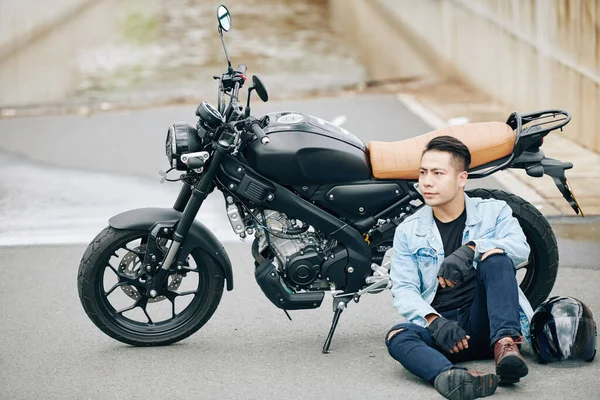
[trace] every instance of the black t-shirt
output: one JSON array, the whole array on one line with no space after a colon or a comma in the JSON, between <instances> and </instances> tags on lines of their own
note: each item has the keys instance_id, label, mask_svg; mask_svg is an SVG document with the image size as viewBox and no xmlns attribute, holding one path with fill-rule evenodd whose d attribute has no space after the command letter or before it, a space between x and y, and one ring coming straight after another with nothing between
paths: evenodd
<instances>
[{"instance_id":1,"label":"black t-shirt","mask_svg":"<svg viewBox=\"0 0 600 400\"><path fill-rule=\"evenodd\" d=\"M473 267L467 275L463 283L456 285L452 288L447 286L446 288L439 287L431 305L438 313L459 308L471 302L475 294L476 282L476 271ZM443 223L434 217L435 222L440 233L444 248L444 252L446 257L462 246L462 239L466 221L466 208L461 215L456 219L447 223Z\"/></svg>"}]
</instances>

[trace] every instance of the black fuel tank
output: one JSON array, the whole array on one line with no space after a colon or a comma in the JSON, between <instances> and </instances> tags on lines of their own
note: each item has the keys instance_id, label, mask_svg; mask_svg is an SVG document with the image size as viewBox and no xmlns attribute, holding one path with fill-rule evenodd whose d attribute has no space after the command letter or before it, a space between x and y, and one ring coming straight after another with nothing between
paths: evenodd
<instances>
[{"instance_id":1,"label":"black fuel tank","mask_svg":"<svg viewBox=\"0 0 600 400\"><path fill-rule=\"evenodd\" d=\"M264 130L271 142L264 145L255 140L246 150L245 155L250 166L263 175L283 185L304 185L365 180L371 178L371 170L364 143L353 134L322 119L308 115L294 112L269 113L270 123Z\"/></svg>"}]
</instances>

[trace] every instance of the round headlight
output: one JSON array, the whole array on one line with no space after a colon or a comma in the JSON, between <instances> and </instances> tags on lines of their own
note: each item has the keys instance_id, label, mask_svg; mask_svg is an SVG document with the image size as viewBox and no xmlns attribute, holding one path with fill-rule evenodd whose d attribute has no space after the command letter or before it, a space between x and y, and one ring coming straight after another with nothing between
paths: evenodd
<instances>
[{"instance_id":1,"label":"round headlight","mask_svg":"<svg viewBox=\"0 0 600 400\"><path fill-rule=\"evenodd\" d=\"M183 154L201 151L202 147L202 140L198 135L197 129L183 122L179 122L172 125L168 130L165 145L165 150L170 166L179 170L186 170L187 166L180 159L181 155Z\"/></svg>"}]
</instances>

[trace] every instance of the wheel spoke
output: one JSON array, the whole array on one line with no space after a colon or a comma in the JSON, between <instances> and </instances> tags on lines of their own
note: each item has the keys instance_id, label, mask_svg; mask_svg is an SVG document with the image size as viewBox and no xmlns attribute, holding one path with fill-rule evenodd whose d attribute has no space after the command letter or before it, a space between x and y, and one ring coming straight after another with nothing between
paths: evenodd
<instances>
[{"instance_id":1,"label":"wheel spoke","mask_svg":"<svg viewBox=\"0 0 600 400\"><path fill-rule=\"evenodd\" d=\"M137 250L134 250L127 247L127 245L126 244L123 248L128 251L137 255L140 260L143 260L143 255L144 253Z\"/></svg>"},{"instance_id":2,"label":"wheel spoke","mask_svg":"<svg viewBox=\"0 0 600 400\"><path fill-rule=\"evenodd\" d=\"M134 303L134 304L129 307L127 307L121 310L117 311L116 310L117 314L121 314L128 311L132 310L138 306L138 304L139 300Z\"/></svg>"},{"instance_id":3,"label":"wheel spoke","mask_svg":"<svg viewBox=\"0 0 600 400\"><path fill-rule=\"evenodd\" d=\"M119 273L115 267L114 267L109 263L107 263L107 265L119 278L123 277L122 274Z\"/></svg>"},{"instance_id":4,"label":"wheel spoke","mask_svg":"<svg viewBox=\"0 0 600 400\"><path fill-rule=\"evenodd\" d=\"M175 297L184 296L192 294L198 293L198 290L194 290L196 291L191 291L181 292L181 293L172 291L170 292L174 293Z\"/></svg>"},{"instance_id":5,"label":"wheel spoke","mask_svg":"<svg viewBox=\"0 0 600 400\"><path fill-rule=\"evenodd\" d=\"M110 291L105 292L105 296L108 297L115 289L119 287L128 286L127 282L120 281L111 287L112 288L108 290Z\"/></svg>"},{"instance_id":6,"label":"wheel spoke","mask_svg":"<svg viewBox=\"0 0 600 400\"><path fill-rule=\"evenodd\" d=\"M148 319L150 324L154 324L154 323L149 315L147 311L147 300L143 306L140 305L144 313Z\"/></svg>"}]
</instances>

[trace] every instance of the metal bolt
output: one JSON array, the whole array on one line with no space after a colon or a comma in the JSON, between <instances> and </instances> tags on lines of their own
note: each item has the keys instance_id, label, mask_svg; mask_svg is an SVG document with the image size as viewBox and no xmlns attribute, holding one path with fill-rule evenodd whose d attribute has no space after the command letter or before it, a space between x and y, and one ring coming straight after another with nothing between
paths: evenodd
<instances>
[{"instance_id":1,"label":"metal bolt","mask_svg":"<svg viewBox=\"0 0 600 400\"><path fill-rule=\"evenodd\" d=\"M335 256L334 254L331 254L331 257L332 259L336 257Z\"/></svg>"},{"instance_id":2,"label":"metal bolt","mask_svg":"<svg viewBox=\"0 0 600 400\"><path fill-rule=\"evenodd\" d=\"M300 255L304 255L304 253L301 249L300 254Z\"/></svg>"},{"instance_id":3,"label":"metal bolt","mask_svg":"<svg viewBox=\"0 0 600 400\"><path fill-rule=\"evenodd\" d=\"M348 269L348 273L353 273L354 272L354 268L353 267L349 267Z\"/></svg>"},{"instance_id":4,"label":"metal bolt","mask_svg":"<svg viewBox=\"0 0 600 400\"><path fill-rule=\"evenodd\" d=\"M156 256L153 254L152 256L151 254L151 259L154 260L156 260Z\"/></svg>"},{"instance_id":5,"label":"metal bolt","mask_svg":"<svg viewBox=\"0 0 600 400\"><path fill-rule=\"evenodd\" d=\"M153 268L149 265L147 266L146 267L146 271L150 272L152 269Z\"/></svg>"},{"instance_id":6,"label":"metal bolt","mask_svg":"<svg viewBox=\"0 0 600 400\"><path fill-rule=\"evenodd\" d=\"M274 195L273 194L269 194L267 197L267 198L268 201L272 201L274 199Z\"/></svg>"},{"instance_id":7,"label":"metal bolt","mask_svg":"<svg viewBox=\"0 0 600 400\"><path fill-rule=\"evenodd\" d=\"M362 213L365 211L364 207L359 207L359 212Z\"/></svg>"},{"instance_id":8,"label":"metal bolt","mask_svg":"<svg viewBox=\"0 0 600 400\"><path fill-rule=\"evenodd\" d=\"M154 298L157 296L157 291L153 289L150 291L150 295L153 299Z\"/></svg>"},{"instance_id":9,"label":"metal bolt","mask_svg":"<svg viewBox=\"0 0 600 400\"><path fill-rule=\"evenodd\" d=\"M334 195L332 194L328 196L330 197L329 198L330 200L334 200Z\"/></svg>"},{"instance_id":10,"label":"metal bolt","mask_svg":"<svg viewBox=\"0 0 600 400\"><path fill-rule=\"evenodd\" d=\"M232 183L228 185L229 189L234 189L235 187L236 186Z\"/></svg>"},{"instance_id":11,"label":"metal bolt","mask_svg":"<svg viewBox=\"0 0 600 400\"><path fill-rule=\"evenodd\" d=\"M285 300L282 298L280 298L280 302L283 302Z\"/></svg>"},{"instance_id":12,"label":"metal bolt","mask_svg":"<svg viewBox=\"0 0 600 400\"><path fill-rule=\"evenodd\" d=\"M168 233L169 232L168 228L164 228L163 231L164 233Z\"/></svg>"},{"instance_id":13,"label":"metal bolt","mask_svg":"<svg viewBox=\"0 0 600 400\"><path fill-rule=\"evenodd\" d=\"M238 173L241 173L243 171L241 167L238 167L237 170Z\"/></svg>"},{"instance_id":14,"label":"metal bolt","mask_svg":"<svg viewBox=\"0 0 600 400\"><path fill-rule=\"evenodd\" d=\"M178 265L177 269L180 270L184 269L183 268L183 266L182 265Z\"/></svg>"},{"instance_id":15,"label":"metal bolt","mask_svg":"<svg viewBox=\"0 0 600 400\"><path fill-rule=\"evenodd\" d=\"M270 275L273 277L275 277L275 273L273 271Z\"/></svg>"},{"instance_id":16,"label":"metal bolt","mask_svg":"<svg viewBox=\"0 0 600 400\"><path fill-rule=\"evenodd\" d=\"M395 190L396 195L397 194L400 194L400 191L399 190Z\"/></svg>"},{"instance_id":17,"label":"metal bolt","mask_svg":"<svg viewBox=\"0 0 600 400\"><path fill-rule=\"evenodd\" d=\"M302 191L307 191L308 189L308 187L307 186L303 186L302 189Z\"/></svg>"},{"instance_id":18,"label":"metal bolt","mask_svg":"<svg viewBox=\"0 0 600 400\"><path fill-rule=\"evenodd\" d=\"M231 196L227 196L227 197L226 199L229 204L232 204L234 200L233 199Z\"/></svg>"}]
</instances>

